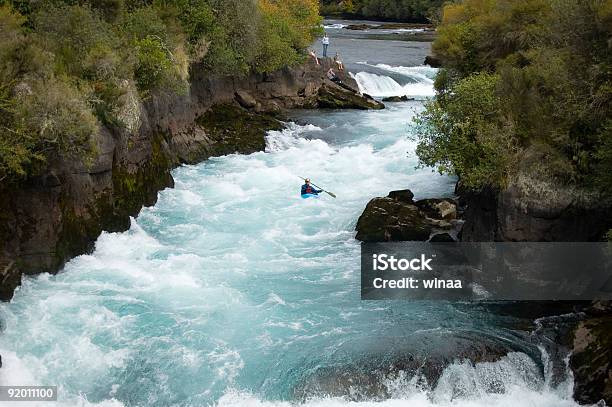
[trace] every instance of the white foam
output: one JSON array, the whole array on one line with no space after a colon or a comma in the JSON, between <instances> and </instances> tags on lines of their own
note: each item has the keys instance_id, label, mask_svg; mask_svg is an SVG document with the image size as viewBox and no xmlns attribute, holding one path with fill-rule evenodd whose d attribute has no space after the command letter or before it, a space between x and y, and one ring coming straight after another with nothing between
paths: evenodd
<instances>
[{"instance_id":1,"label":"white foam","mask_svg":"<svg viewBox=\"0 0 612 407\"><path fill-rule=\"evenodd\" d=\"M407 32L412 33L423 32L427 30L420 28L398 28L400 29L396 29L390 30L393 32L402 33Z\"/></svg>"},{"instance_id":2,"label":"white foam","mask_svg":"<svg viewBox=\"0 0 612 407\"><path fill-rule=\"evenodd\" d=\"M336 23L334 24L324 25L323 27L326 29L341 29L347 26L345 25L347 24Z\"/></svg>"},{"instance_id":3,"label":"white foam","mask_svg":"<svg viewBox=\"0 0 612 407\"><path fill-rule=\"evenodd\" d=\"M275 152L285 150L291 148L306 148L310 149L315 148L325 148L327 145L323 140L308 140L303 137L306 133L313 132L320 132L323 130L319 127L311 124L301 125L291 122L287 123L285 128L279 131L269 131L266 137L266 152Z\"/></svg>"},{"instance_id":4,"label":"white foam","mask_svg":"<svg viewBox=\"0 0 612 407\"><path fill-rule=\"evenodd\" d=\"M341 398L313 398L299 405L305 407L425 407L515 407L519 406L540 407L578 407L577 403L560 398L553 394L544 394L519 388L512 388L510 392L503 394L492 394L479 399L457 399L440 403L433 401L424 393L416 393L404 398L394 398L381 401L351 401ZM219 407L295 407L295 404L285 401L271 401L263 400L249 393L230 391L223 396L214 406Z\"/></svg>"},{"instance_id":5,"label":"white foam","mask_svg":"<svg viewBox=\"0 0 612 407\"><path fill-rule=\"evenodd\" d=\"M423 75L414 75L418 82L401 85L391 77L367 72L359 72L353 76L357 82L360 91L375 97L402 96L417 97L430 97L435 95L435 91L433 87L433 82L428 78Z\"/></svg>"},{"instance_id":6,"label":"white foam","mask_svg":"<svg viewBox=\"0 0 612 407\"><path fill-rule=\"evenodd\" d=\"M409 77L418 79L426 83L432 84L439 69L426 66L415 66L411 67L399 66L393 66L386 64L376 64L375 67L392 72L398 73Z\"/></svg>"}]
</instances>

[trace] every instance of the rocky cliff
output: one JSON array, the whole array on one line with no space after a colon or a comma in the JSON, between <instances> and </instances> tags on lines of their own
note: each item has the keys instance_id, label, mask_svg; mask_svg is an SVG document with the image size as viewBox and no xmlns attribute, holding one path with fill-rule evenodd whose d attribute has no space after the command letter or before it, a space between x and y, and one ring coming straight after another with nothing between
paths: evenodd
<instances>
[{"instance_id":1,"label":"rocky cliff","mask_svg":"<svg viewBox=\"0 0 612 407\"><path fill-rule=\"evenodd\" d=\"M458 184L457 192L466 206L465 221L461 237L463 241L600 241L604 235L612 226L612 202L606 200L592 192L569 186L565 186L537 180L531 177L521 175L502 190L484 189L476 192L465 190Z\"/></svg>"},{"instance_id":2,"label":"rocky cliff","mask_svg":"<svg viewBox=\"0 0 612 407\"><path fill-rule=\"evenodd\" d=\"M248 153L265 148L265 131L282 126L277 119L284 109L301 108L383 108L382 104L359 94L354 80L342 72L338 72L341 83L328 81L326 73L334 62L323 58L319 66L310 60L300 66L286 68L278 72L241 77L209 77L194 65L189 91L186 95L158 94L145 101L140 100L132 84L125 84L121 128L102 127L93 137L95 154L90 160L59 156L51 159L44 173L17 184L0 184L0 299L9 300L14 290L20 283L22 275L56 271L69 259L92 249L95 241L102 231L123 231L129 227L129 217L137 214L142 207L155 204L158 190L174 185L170 170L181 163L194 163L212 156L236 152Z\"/></svg>"}]
</instances>

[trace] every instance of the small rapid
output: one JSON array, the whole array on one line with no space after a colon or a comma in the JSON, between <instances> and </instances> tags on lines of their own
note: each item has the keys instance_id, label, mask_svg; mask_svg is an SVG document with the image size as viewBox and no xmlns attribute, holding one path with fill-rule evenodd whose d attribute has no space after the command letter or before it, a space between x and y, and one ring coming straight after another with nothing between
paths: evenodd
<instances>
[{"instance_id":1,"label":"small rapid","mask_svg":"<svg viewBox=\"0 0 612 407\"><path fill-rule=\"evenodd\" d=\"M360 91L374 97L405 96L411 97L417 99L422 99L434 96L433 81L437 71L435 68L423 67L410 67L392 66L385 64L380 64L372 65L365 63L361 63L365 70L357 73L354 77L358 84Z\"/></svg>"}]
</instances>

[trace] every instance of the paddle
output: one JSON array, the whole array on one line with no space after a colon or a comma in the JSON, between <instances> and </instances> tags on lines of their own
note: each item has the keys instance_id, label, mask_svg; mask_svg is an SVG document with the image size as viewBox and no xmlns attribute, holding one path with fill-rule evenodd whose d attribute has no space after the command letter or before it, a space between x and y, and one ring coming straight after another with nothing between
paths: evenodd
<instances>
[{"instance_id":1,"label":"paddle","mask_svg":"<svg viewBox=\"0 0 612 407\"><path fill-rule=\"evenodd\" d=\"M322 189L321 190L329 195L334 198L336 198L336 196L335 194L324 189L311 182L309 183L316 188ZM304 180L307 179L300 176L298 177L302 179L303 180Z\"/></svg>"}]
</instances>

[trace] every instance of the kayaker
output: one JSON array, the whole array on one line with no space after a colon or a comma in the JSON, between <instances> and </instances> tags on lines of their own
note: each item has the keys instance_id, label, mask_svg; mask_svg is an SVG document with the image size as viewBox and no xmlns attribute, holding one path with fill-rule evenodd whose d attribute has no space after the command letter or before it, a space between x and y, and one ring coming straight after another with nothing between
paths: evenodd
<instances>
[{"instance_id":1,"label":"kayaker","mask_svg":"<svg viewBox=\"0 0 612 407\"><path fill-rule=\"evenodd\" d=\"M301 195L305 195L309 194L313 195L317 195L324 191L315 189L310 183L310 179L306 178L305 180L305 184L301 186Z\"/></svg>"}]
</instances>

